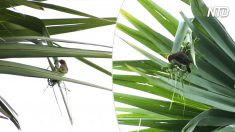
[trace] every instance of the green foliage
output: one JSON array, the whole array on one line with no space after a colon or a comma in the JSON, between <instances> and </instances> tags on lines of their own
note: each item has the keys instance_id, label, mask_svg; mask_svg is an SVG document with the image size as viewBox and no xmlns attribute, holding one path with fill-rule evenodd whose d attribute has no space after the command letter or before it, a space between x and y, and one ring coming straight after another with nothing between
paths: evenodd
<instances>
[{"instance_id":1,"label":"green foliage","mask_svg":"<svg viewBox=\"0 0 235 132\"><path fill-rule=\"evenodd\" d=\"M151 0L139 0L140 4L165 28L176 38L173 43L165 36L154 30L149 26L140 21L142 18L136 18L126 11L122 9L121 14L137 29L132 28L120 23L116 26L123 32L138 41L144 46L162 56L155 56L134 44L123 39L124 42L132 47L147 58L146 60L137 60L113 61L113 69L136 73L134 75L122 74L117 74L113 75L113 82L118 85L148 93L165 98L165 101L138 96L134 96L130 94L115 93L115 101L136 107L134 108L118 108L117 111L128 113L118 115L119 124L150 127L139 131L147 132L160 131L209 131L216 130L221 131L235 129L231 125L235 124L233 115L235 111L235 92L234 88L235 78L235 64L234 60L235 56L235 43L222 24L215 17L206 17L208 9L202 0L187 0L181 1L191 6L194 18L187 18L182 11L181 14L185 22L180 22L166 11ZM184 52L190 57L193 63L190 65L192 72L186 73L174 63L163 61L161 57L167 59L166 54L170 55L179 51Z\"/></svg>"},{"instance_id":2,"label":"green foliage","mask_svg":"<svg viewBox=\"0 0 235 132\"><path fill-rule=\"evenodd\" d=\"M47 1L38 1L16 0L1 0L0 3L0 48L0 74L7 74L25 76L29 77L44 78L55 81L61 89L60 82L63 81L67 81L79 84L110 91L110 89L86 82L66 77L58 72L58 57L73 57L82 62L106 74L111 75L110 72L98 65L86 59L87 58L111 58L112 56L110 51L82 49L62 47L56 42L83 44L102 47L111 48L111 47L83 42L78 42L67 40L49 38L53 35L74 32L104 26L111 25L116 23L116 18L100 18L80 11L57 5L47 3ZM30 13L26 14L18 13L21 11L16 11L14 7L25 6L42 11L43 12L45 8L77 16L73 18L61 18L57 19L51 18L47 19L43 19L30 15ZM52 70L40 68L32 65L27 65L22 62L17 63L7 60L10 58L36 58L39 57L45 57ZM1 98L0 111L4 116L0 118L9 119L15 124L18 129L20 128L16 115L11 107L4 102L3 102ZM61 92L64 103L72 125L73 121L68 106L62 91Z\"/></svg>"}]
</instances>

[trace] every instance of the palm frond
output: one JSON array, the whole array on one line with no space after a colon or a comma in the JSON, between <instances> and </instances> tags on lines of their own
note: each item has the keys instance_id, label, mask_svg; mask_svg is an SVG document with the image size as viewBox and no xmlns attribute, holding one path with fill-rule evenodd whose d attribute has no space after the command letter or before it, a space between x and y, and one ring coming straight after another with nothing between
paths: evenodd
<instances>
[{"instance_id":1,"label":"palm frond","mask_svg":"<svg viewBox=\"0 0 235 132\"><path fill-rule=\"evenodd\" d=\"M102 44L97 44L86 42L75 41L60 39L55 39L51 38L52 35L56 35L100 27L115 24L117 19L113 17L100 18L95 16L78 10L70 9L70 8L55 4L50 4L46 1L42 0L26 1L28 0L0 0L0 44L1 49L0 58L0 74L6 74L23 76L40 78L44 78L50 80L55 80L59 87L62 80L71 82L96 88L109 91L113 91L111 89L84 81L66 77L62 74L58 72L58 57L70 57L74 58L108 75L111 75L110 71L105 69L91 61L87 60L89 58L106 58L110 59L112 57L111 52L112 47ZM26 6L43 12L47 12L46 8L60 12L74 15L74 18L54 18L42 19L36 16L33 16L29 13L24 14L19 10L14 10L18 6ZM37 58L42 56L49 64L52 70L43 69L36 66L24 64L24 62L12 62L9 58ZM2 103L1 107L1 112L8 118L20 129L20 127L17 118L12 116L12 108L8 105L5 109L6 103ZM92 50L88 48L71 48L68 44L78 44L82 45L91 46L95 46L100 48L100 50ZM62 89L60 90L71 124L73 124L73 118L69 109L67 102L64 97ZM60 45L60 43L67 43L66 47Z\"/></svg>"},{"instance_id":2,"label":"palm frond","mask_svg":"<svg viewBox=\"0 0 235 132\"><path fill-rule=\"evenodd\" d=\"M222 129L233 129L229 125L234 124L233 117L227 116L233 114L234 110L234 106L235 92L234 88L235 76L234 48L235 44L232 38L218 19L213 17L207 17L207 13L208 9L202 0L181 0L190 6L193 14L195 18L187 18L183 12L180 13L184 21L180 22L168 12L151 0L138 0L143 7L151 15L176 39L172 42L165 36L151 28L151 25L148 25L140 20L144 18L137 18L123 9L122 8L121 13L135 29L128 26L120 22L116 25L118 29L136 41L132 42L119 36L124 42L146 57L148 59L138 60L125 60L113 62L113 69L128 72L122 74L117 72L113 77L114 88L118 85L136 90L140 93L149 93L156 96L154 99L126 93L115 93L115 101L132 106L130 107L124 107L115 109L119 112L126 112L118 115L119 124L148 127L147 129L139 130L144 132L163 131L210 131ZM192 61L191 67L192 71L191 73L184 72L183 67L178 67L172 62L167 61L166 54L178 53L176 52L185 52ZM156 52L159 56L152 55L149 50ZM149 48L139 48L142 46ZM138 44L134 43L138 40Z\"/></svg>"}]
</instances>

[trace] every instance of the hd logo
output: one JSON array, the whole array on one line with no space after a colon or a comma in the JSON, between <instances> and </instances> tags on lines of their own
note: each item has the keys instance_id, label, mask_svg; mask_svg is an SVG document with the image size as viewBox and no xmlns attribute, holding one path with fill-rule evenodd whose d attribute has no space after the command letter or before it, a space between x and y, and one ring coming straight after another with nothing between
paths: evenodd
<instances>
[{"instance_id":1,"label":"hd logo","mask_svg":"<svg viewBox=\"0 0 235 132\"><path fill-rule=\"evenodd\" d=\"M226 6L215 6L213 7L209 7L207 17L211 16L214 17L222 17L220 18L228 17L230 10L230 8Z\"/></svg>"}]
</instances>

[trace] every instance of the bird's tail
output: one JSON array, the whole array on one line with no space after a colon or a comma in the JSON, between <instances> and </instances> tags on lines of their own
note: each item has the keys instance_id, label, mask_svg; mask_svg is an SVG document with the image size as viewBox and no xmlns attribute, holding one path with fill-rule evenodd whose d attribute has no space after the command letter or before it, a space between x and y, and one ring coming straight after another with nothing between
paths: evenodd
<instances>
[{"instance_id":1,"label":"bird's tail","mask_svg":"<svg viewBox=\"0 0 235 132\"><path fill-rule=\"evenodd\" d=\"M186 66L188 73L191 73L191 70L188 64L187 67Z\"/></svg>"}]
</instances>

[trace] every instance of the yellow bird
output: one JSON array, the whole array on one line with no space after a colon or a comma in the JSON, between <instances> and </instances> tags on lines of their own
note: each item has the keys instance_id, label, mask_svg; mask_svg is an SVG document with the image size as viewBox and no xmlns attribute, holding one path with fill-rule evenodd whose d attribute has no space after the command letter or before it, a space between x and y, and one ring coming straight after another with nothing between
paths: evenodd
<instances>
[{"instance_id":1,"label":"yellow bird","mask_svg":"<svg viewBox=\"0 0 235 132\"><path fill-rule=\"evenodd\" d=\"M63 75L67 73L68 72L68 68L66 63L65 60L61 60L63 59L59 60L59 63L60 65L57 72L64 74ZM60 81L53 79L52 79L48 79L48 85L53 87L53 86Z\"/></svg>"},{"instance_id":2,"label":"yellow bird","mask_svg":"<svg viewBox=\"0 0 235 132\"><path fill-rule=\"evenodd\" d=\"M68 68L66 62L65 61L61 59L60 61L59 59L60 66L58 70L60 73L66 74L68 72Z\"/></svg>"}]
</instances>

